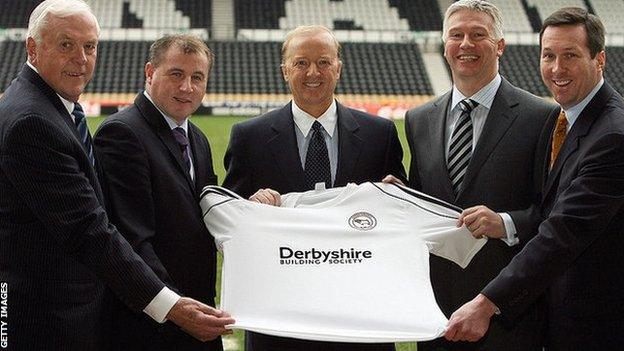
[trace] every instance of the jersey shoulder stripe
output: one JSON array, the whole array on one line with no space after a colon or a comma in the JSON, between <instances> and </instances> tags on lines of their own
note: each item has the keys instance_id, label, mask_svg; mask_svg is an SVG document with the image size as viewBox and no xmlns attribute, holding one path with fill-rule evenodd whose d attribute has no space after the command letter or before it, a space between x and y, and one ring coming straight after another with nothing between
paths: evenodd
<instances>
[{"instance_id":1,"label":"jersey shoulder stripe","mask_svg":"<svg viewBox=\"0 0 624 351\"><path fill-rule=\"evenodd\" d=\"M462 212L461 208L443 201L414 190L401 185L393 184L391 185L400 190L400 192L408 196L405 197L391 193L378 185L379 184L371 183L380 191L386 195L409 203L421 209L422 210L437 216L456 219L457 216L441 213L431 208L424 206L413 201L410 197L421 200L428 204L436 205L450 210L454 212Z\"/></svg>"}]
</instances>

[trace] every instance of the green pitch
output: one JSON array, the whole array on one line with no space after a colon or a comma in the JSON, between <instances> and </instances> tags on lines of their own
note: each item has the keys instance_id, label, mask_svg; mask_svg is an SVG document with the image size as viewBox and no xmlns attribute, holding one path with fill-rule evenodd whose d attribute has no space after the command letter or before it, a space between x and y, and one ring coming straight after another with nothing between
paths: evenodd
<instances>
[{"instance_id":1,"label":"green pitch","mask_svg":"<svg viewBox=\"0 0 624 351\"><path fill-rule=\"evenodd\" d=\"M225 174L223 159L228 143L232 125L246 119L245 117L198 116L192 118L192 122L200 128L208 138L212 149L213 165L220 183L223 181ZM238 351L244 349L244 333L241 331L235 331L234 335L224 337L224 345L226 350ZM408 171L409 167L409 156L408 145L405 136L403 121L396 121L399 137L404 150L403 163ZM104 117L88 118L89 129L94 133L99 125L104 119ZM416 351L416 343L397 343L397 351ZM217 282L217 305L218 305L220 282L220 272L221 258L219 254L219 264Z\"/></svg>"}]
</instances>

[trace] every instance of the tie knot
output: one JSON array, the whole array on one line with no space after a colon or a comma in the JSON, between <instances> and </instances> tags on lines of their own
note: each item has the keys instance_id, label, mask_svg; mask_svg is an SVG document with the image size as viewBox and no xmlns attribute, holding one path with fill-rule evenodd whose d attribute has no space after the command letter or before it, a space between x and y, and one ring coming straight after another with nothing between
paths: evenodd
<instances>
[{"instance_id":1,"label":"tie knot","mask_svg":"<svg viewBox=\"0 0 624 351\"><path fill-rule=\"evenodd\" d=\"M476 101L470 99L466 99L459 102L459 105L462 111L469 113L475 108L479 105L478 104Z\"/></svg>"},{"instance_id":2,"label":"tie knot","mask_svg":"<svg viewBox=\"0 0 624 351\"><path fill-rule=\"evenodd\" d=\"M558 117L557 121L557 125L563 125L567 126L568 121L566 116L565 111L561 110L561 111Z\"/></svg>"},{"instance_id":3,"label":"tie knot","mask_svg":"<svg viewBox=\"0 0 624 351\"><path fill-rule=\"evenodd\" d=\"M72 113L72 114L74 117L74 121L76 125L80 124L85 117L85 114L80 104L79 103L75 103L74 105L74 109Z\"/></svg>"},{"instance_id":4,"label":"tie knot","mask_svg":"<svg viewBox=\"0 0 624 351\"><path fill-rule=\"evenodd\" d=\"M175 127L177 128L172 129L172 133L177 142L181 147L185 147L188 146L189 142L186 133L183 128L179 127Z\"/></svg>"},{"instance_id":5,"label":"tie knot","mask_svg":"<svg viewBox=\"0 0 624 351\"><path fill-rule=\"evenodd\" d=\"M324 129L321 123L317 121L315 121L312 126L312 128L316 133L323 131Z\"/></svg>"}]
</instances>

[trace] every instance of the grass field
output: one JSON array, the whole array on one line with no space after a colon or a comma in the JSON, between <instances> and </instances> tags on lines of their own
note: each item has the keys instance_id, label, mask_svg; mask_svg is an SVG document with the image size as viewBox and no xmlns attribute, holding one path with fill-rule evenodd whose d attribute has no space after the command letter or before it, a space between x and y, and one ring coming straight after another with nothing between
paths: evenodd
<instances>
[{"instance_id":1,"label":"grass field","mask_svg":"<svg viewBox=\"0 0 624 351\"><path fill-rule=\"evenodd\" d=\"M223 158L228 144L230 132L232 125L245 119L244 117L227 117L205 116L200 116L196 117L192 117L192 122L200 128L208 138L212 149L212 153L214 168L220 182L224 180L225 172L223 164ZM224 338L224 343L226 350L238 351L244 349L244 336L242 331L237 331L232 335ZM403 161L407 171L409 165L408 150L408 146L405 137L403 121L395 121L404 152ZM89 128L93 134L99 125L104 119L104 117L88 118ZM398 351L415 351L416 347L415 343L400 343L396 345ZM219 274L217 285L218 290L220 286L220 269L218 269ZM217 291L217 305L218 303L219 293Z\"/></svg>"}]
</instances>

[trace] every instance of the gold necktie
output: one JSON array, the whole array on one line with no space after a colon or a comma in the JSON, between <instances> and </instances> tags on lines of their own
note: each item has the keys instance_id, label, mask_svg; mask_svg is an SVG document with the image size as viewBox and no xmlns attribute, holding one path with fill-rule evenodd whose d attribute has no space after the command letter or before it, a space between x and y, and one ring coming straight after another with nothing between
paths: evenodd
<instances>
[{"instance_id":1,"label":"gold necktie","mask_svg":"<svg viewBox=\"0 0 624 351\"><path fill-rule=\"evenodd\" d=\"M567 134L567 119L564 111L562 110L558 117L555 128L553 132L551 152L550 165L550 169L552 169L557 157L564 142L565 138Z\"/></svg>"}]
</instances>

